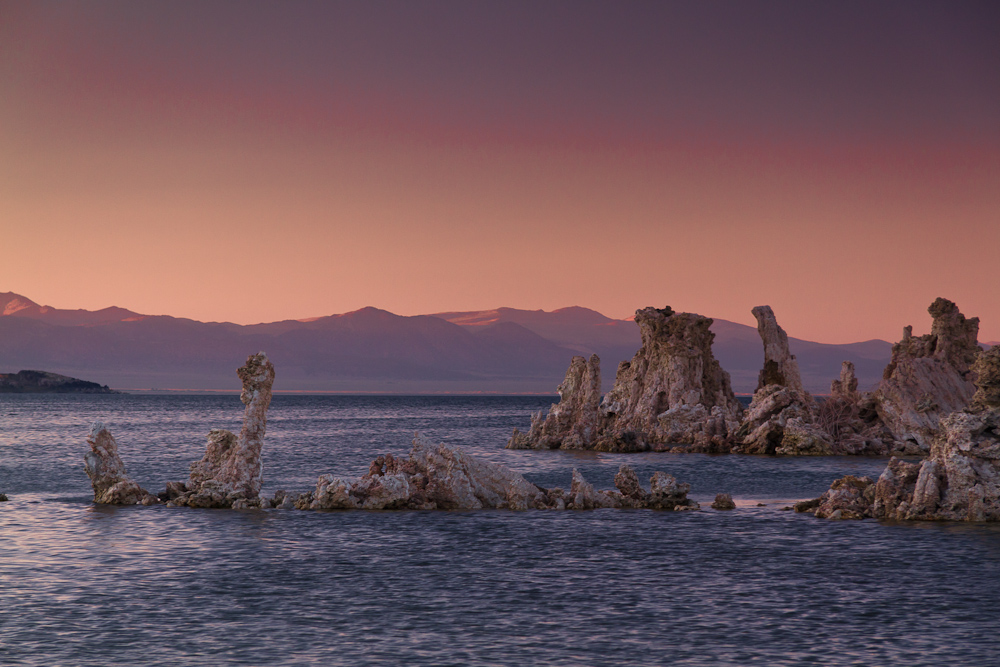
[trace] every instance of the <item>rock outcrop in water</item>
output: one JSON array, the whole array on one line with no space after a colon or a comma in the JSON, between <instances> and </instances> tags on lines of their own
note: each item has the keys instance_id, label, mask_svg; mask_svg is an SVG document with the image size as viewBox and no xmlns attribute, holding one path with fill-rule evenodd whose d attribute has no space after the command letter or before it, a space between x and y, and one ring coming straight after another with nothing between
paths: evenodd
<instances>
[{"instance_id":1,"label":"rock outcrop in water","mask_svg":"<svg viewBox=\"0 0 1000 667\"><path fill-rule=\"evenodd\" d=\"M643 489L631 468L623 465L615 480L618 491L597 491L577 470L573 471L572 483L568 493L561 488L546 489L533 484L508 468L441 444L434 446L415 438L409 458L401 459L388 455L380 456L373 461L367 474L354 480L327 475L320 476L315 490L298 498L294 507L305 510L361 509L372 510L472 510L489 508L518 510L537 509L585 509L610 508L695 509L698 504L687 499L688 485L678 484L672 476L659 472L653 475L649 493Z\"/></svg>"},{"instance_id":2,"label":"rock outcrop in water","mask_svg":"<svg viewBox=\"0 0 1000 667\"><path fill-rule=\"evenodd\" d=\"M764 345L765 361L751 405L744 413L744 419L738 432L733 453L792 455L865 455L912 454L919 453L918 449L909 450L905 443L897 439L881 418L878 409L879 399L877 395L859 393L853 364L848 361L843 362L840 377L831 383L831 395L819 403L803 389L797 362L790 351L786 334L777 323L772 308L760 305L752 311L758 322L758 330Z\"/></svg>"},{"instance_id":3,"label":"rock outcrop in water","mask_svg":"<svg viewBox=\"0 0 1000 667\"><path fill-rule=\"evenodd\" d=\"M930 334L918 337L912 336L912 327L906 326L902 341L893 346L892 357L874 397L878 416L898 441L911 443L913 451L927 453L938 430L940 418L967 406L975 390L969 370L981 352L977 342L979 319L975 318L966 319L953 302L939 297L928 309L933 321Z\"/></svg>"},{"instance_id":4,"label":"rock outcrop in water","mask_svg":"<svg viewBox=\"0 0 1000 667\"><path fill-rule=\"evenodd\" d=\"M921 462L909 462L893 457L875 484L863 477L864 483L848 478L837 480L828 492L817 501L816 515L828 518L862 518L870 516L881 519L980 521L1000 521L1000 346L978 356L972 367L977 389L967 409L952 413L940 420L940 428L932 441L929 457ZM847 494L834 492L852 484L858 492Z\"/></svg>"},{"instance_id":5,"label":"rock outcrop in water","mask_svg":"<svg viewBox=\"0 0 1000 667\"><path fill-rule=\"evenodd\" d=\"M600 377L596 354L587 363L580 357L574 358L560 391L561 400L543 421L540 413L533 417L531 430L526 434L515 431L507 448L583 448L604 451L627 451L664 450L683 445L690 451L728 451L731 435L738 426L742 408L732 392L729 375L722 369L712 353L712 319L689 313L676 313L669 308L645 308L636 312L635 320L640 330L642 345L631 361L619 364L614 386L598 405Z\"/></svg>"},{"instance_id":6,"label":"rock outcrop in water","mask_svg":"<svg viewBox=\"0 0 1000 667\"><path fill-rule=\"evenodd\" d=\"M635 320L640 329L642 346L631 361L619 365L614 386L601 403L601 434L595 448L602 451L640 451L644 449L666 449L673 445L693 444L699 450L728 450L731 434L738 426L742 410L732 391L729 374L724 371L712 354L714 335L710 329L713 319L690 313L676 313L668 307L664 309L647 308L636 311Z\"/></svg>"},{"instance_id":7,"label":"rock outcrop in water","mask_svg":"<svg viewBox=\"0 0 1000 667\"><path fill-rule=\"evenodd\" d=\"M246 364L237 371L243 385L241 400L246 406L242 428L238 437L225 429L214 429L209 432L206 452L202 459L191 464L190 478L187 483L169 482L163 496L174 505L185 505L193 507L230 507L236 509L261 506L262 467L261 454L266 428L266 415L271 399L275 370L264 352L248 357Z\"/></svg>"},{"instance_id":8,"label":"rock outcrop in water","mask_svg":"<svg viewBox=\"0 0 1000 667\"><path fill-rule=\"evenodd\" d=\"M117 443L107 427L102 422L94 422L87 440L92 450L84 455L85 468L93 488L95 502L101 504L125 505L146 504L154 504L159 502L157 498L143 489L127 475L126 468L119 455Z\"/></svg>"},{"instance_id":9,"label":"rock outcrop in water","mask_svg":"<svg viewBox=\"0 0 1000 667\"><path fill-rule=\"evenodd\" d=\"M872 508L875 492L875 482L868 477L857 477L850 475L832 482L830 489L817 499L798 503L794 506L796 512L812 512L817 518L842 519L862 519L872 516Z\"/></svg>"},{"instance_id":10,"label":"rock outcrop in water","mask_svg":"<svg viewBox=\"0 0 1000 667\"><path fill-rule=\"evenodd\" d=\"M528 433L515 430L507 446L513 449L591 449L610 452L664 451L788 455L925 455L942 416L966 406L974 390L969 370L978 355L978 318L966 319L952 302L940 298L928 309L935 320L930 335L914 338L907 327L902 341L894 346L892 359L876 392L858 393L853 363L845 362L828 399L818 403L803 387L797 360L791 353L787 336L768 305L752 309L766 355L751 406L744 411L733 395L729 379L712 354L711 318L648 307L635 313L643 344L631 361L620 363L613 388L598 402L600 382L599 358L575 357L559 390L560 402L552 406L547 416L535 413Z\"/></svg>"},{"instance_id":11,"label":"rock outcrop in water","mask_svg":"<svg viewBox=\"0 0 1000 667\"><path fill-rule=\"evenodd\" d=\"M528 433L522 433L515 429L508 447L512 449L587 449L591 447L598 432L601 391L600 359L595 353L588 360L581 356L573 357L565 378L558 388L560 403L552 405L547 416L543 417L541 410L532 416L531 427Z\"/></svg>"},{"instance_id":12,"label":"rock outcrop in water","mask_svg":"<svg viewBox=\"0 0 1000 667\"><path fill-rule=\"evenodd\" d=\"M731 510L737 508L730 494L726 493L721 493L717 494L711 506L714 509L722 511L725 510Z\"/></svg>"},{"instance_id":13,"label":"rock outcrop in water","mask_svg":"<svg viewBox=\"0 0 1000 667\"><path fill-rule=\"evenodd\" d=\"M755 454L812 455L828 455L834 452L834 444L830 435L817 425L818 407L811 395L804 390L796 357L790 353L787 334L778 324L770 306L759 306L752 309L764 347L765 360L750 407L745 411L743 421L737 433L738 442L733 451L738 453Z\"/></svg>"}]
</instances>

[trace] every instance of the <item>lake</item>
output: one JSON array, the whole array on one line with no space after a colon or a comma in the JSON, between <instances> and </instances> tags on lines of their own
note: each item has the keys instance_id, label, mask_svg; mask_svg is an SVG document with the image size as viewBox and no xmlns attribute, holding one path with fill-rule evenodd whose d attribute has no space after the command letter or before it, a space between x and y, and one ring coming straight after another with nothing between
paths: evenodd
<instances>
[{"instance_id":1,"label":"lake","mask_svg":"<svg viewBox=\"0 0 1000 667\"><path fill-rule=\"evenodd\" d=\"M4 395L0 397L0 488L11 500L0 504L0 664L9 665L756 665L1000 665L1000 525L831 522L781 509L794 501L817 496L843 474L878 476L886 460L842 457L800 458L504 450L512 428L527 429L530 413L550 405L552 397L276 395L271 405L264 453L265 493L310 491L320 473L360 476L380 452L405 456L415 433L509 466L540 485L568 488L574 467L598 488L609 488L621 462L631 463L645 484L656 469L689 483L701 512L597 511L359 512L244 511L94 505L83 461L90 424L97 419L109 424L131 476L155 494L170 480L185 480L190 462L201 458L209 428L239 429L243 406L236 395ZM739 508L723 513L707 506L718 492L731 492Z\"/></svg>"}]
</instances>

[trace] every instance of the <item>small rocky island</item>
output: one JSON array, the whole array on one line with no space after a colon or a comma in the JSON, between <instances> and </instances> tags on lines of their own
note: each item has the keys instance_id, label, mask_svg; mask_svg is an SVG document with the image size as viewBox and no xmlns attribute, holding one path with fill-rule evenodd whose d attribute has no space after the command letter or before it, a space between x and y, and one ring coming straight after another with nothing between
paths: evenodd
<instances>
[{"instance_id":1,"label":"small rocky island","mask_svg":"<svg viewBox=\"0 0 1000 667\"><path fill-rule=\"evenodd\" d=\"M63 393L86 394L113 394L118 393L107 386L92 382L48 372L33 370L23 370L16 373L0 374L0 393Z\"/></svg>"}]
</instances>

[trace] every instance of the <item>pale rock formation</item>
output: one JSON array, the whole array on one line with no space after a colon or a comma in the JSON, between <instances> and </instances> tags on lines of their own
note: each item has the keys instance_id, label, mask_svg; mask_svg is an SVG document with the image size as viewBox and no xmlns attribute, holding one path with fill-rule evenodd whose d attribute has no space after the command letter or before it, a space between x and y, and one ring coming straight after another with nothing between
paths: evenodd
<instances>
[{"instance_id":1,"label":"pale rock formation","mask_svg":"<svg viewBox=\"0 0 1000 667\"><path fill-rule=\"evenodd\" d=\"M293 505L299 509L325 510L338 509L396 510L408 509L471 510L491 508L516 510L539 509L587 509L612 508L697 509L697 503L687 499L688 485L678 484L674 478L661 472L654 473L649 493L642 488L633 470L627 466L622 467L615 479L619 490L598 491L574 468L570 490L540 488L506 467L443 445L431 445L416 438L408 459L398 459L388 454L374 459L366 476L351 480L325 475L320 476L315 490L298 498ZM282 506L288 507L288 498L281 498Z\"/></svg>"},{"instance_id":2,"label":"pale rock formation","mask_svg":"<svg viewBox=\"0 0 1000 667\"><path fill-rule=\"evenodd\" d=\"M830 455L834 447L831 436L817 425L818 407L812 396L804 390L797 362L789 348L787 335L777 322L772 309L768 306L759 306L752 309L764 347L765 358L763 367L759 375L758 387L736 435L738 442L733 452L749 454L813 455Z\"/></svg>"},{"instance_id":3,"label":"pale rock formation","mask_svg":"<svg viewBox=\"0 0 1000 667\"><path fill-rule=\"evenodd\" d=\"M817 518L827 518L835 520L862 519L872 517L872 508L875 496L875 482L868 477L857 477L849 475L833 482L829 490L819 498L811 501L800 502L795 505L795 512L812 512Z\"/></svg>"},{"instance_id":4,"label":"pale rock formation","mask_svg":"<svg viewBox=\"0 0 1000 667\"><path fill-rule=\"evenodd\" d=\"M620 467L619 472L615 474L614 484L623 497L639 503L644 502L648 495L642 487L637 475L632 467L624 463Z\"/></svg>"},{"instance_id":5,"label":"pale rock formation","mask_svg":"<svg viewBox=\"0 0 1000 667\"><path fill-rule=\"evenodd\" d=\"M241 400L246 406L240 436L223 429L214 429L209 432L205 455L202 459L191 464L191 474L187 483L168 483L166 492L161 496L172 504L196 507L228 507L239 509L261 506L262 463L261 454L266 428L266 415L271 400L274 368L264 352L249 356L245 365L237 371L243 385Z\"/></svg>"},{"instance_id":6,"label":"pale rock formation","mask_svg":"<svg viewBox=\"0 0 1000 667\"><path fill-rule=\"evenodd\" d=\"M751 311L757 321L758 332L763 342L765 358L763 367L759 374L757 391L769 385L775 385L785 387L804 395L807 395L803 387L797 360L790 352L787 334L778 324L771 306L756 306Z\"/></svg>"},{"instance_id":7,"label":"pale rock formation","mask_svg":"<svg viewBox=\"0 0 1000 667\"><path fill-rule=\"evenodd\" d=\"M647 308L636 311L635 320L640 329L642 346L630 362L621 362L614 386L600 404L601 426L595 449L603 451L641 451L647 449L669 449L671 445L694 445L694 449L728 451L731 434L738 426L742 408L732 392L730 378L711 353L714 335L710 330L712 319L689 313L676 313L668 307L664 309Z\"/></svg>"},{"instance_id":8,"label":"pale rock formation","mask_svg":"<svg viewBox=\"0 0 1000 667\"><path fill-rule=\"evenodd\" d=\"M350 481L326 474L319 477L315 491L310 499L310 503L301 507L296 502L295 507L302 509L355 509L359 507L358 499L350 495Z\"/></svg>"},{"instance_id":9,"label":"pale rock formation","mask_svg":"<svg viewBox=\"0 0 1000 667\"><path fill-rule=\"evenodd\" d=\"M726 493L721 493L716 495L715 499L711 505L712 508L718 510L731 510L737 508L730 494Z\"/></svg>"},{"instance_id":10,"label":"pale rock formation","mask_svg":"<svg viewBox=\"0 0 1000 667\"><path fill-rule=\"evenodd\" d=\"M977 342L979 319L965 318L953 302L939 297L928 309L933 321L930 335L912 337L912 327L905 327L902 341L893 346L892 357L874 397L878 414L896 440L909 444L912 453L926 453L939 428L940 418L967 406L975 390L969 370L981 352Z\"/></svg>"},{"instance_id":11,"label":"pale rock formation","mask_svg":"<svg viewBox=\"0 0 1000 667\"><path fill-rule=\"evenodd\" d=\"M155 504L159 502L157 498L143 489L127 475L126 468L118 453L118 445L108 428L102 422L94 422L87 440L92 450L84 455L85 468L93 488L95 502L101 504L127 505L142 504Z\"/></svg>"},{"instance_id":12,"label":"pale rock formation","mask_svg":"<svg viewBox=\"0 0 1000 667\"><path fill-rule=\"evenodd\" d=\"M488 508L502 508L520 510L546 507L546 492L509 469L443 445L431 445L417 438L408 458L403 461L389 454L375 458L367 474L352 481L328 475L320 475L315 491L301 498L295 505L302 509L367 509L372 510L427 509L468 510Z\"/></svg>"},{"instance_id":13,"label":"pale rock formation","mask_svg":"<svg viewBox=\"0 0 1000 667\"><path fill-rule=\"evenodd\" d=\"M831 397L836 398L842 398L850 400L857 400L861 397L857 390L858 382L855 373L855 368L853 363L849 361L843 361L839 379L831 381Z\"/></svg>"},{"instance_id":14,"label":"pale rock formation","mask_svg":"<svg viewBox=\"0 0 1000 667\"><path fill-rule=\"evenodd\" d=\"M540 413L533 416L531 430L526 434L515 431L507 448L581 448L620 452L667 450L679 445L687 451L728 451L732 434L739 425L742 407L733 394L729 377L712 354L712 319L689 313L676 313L668 307L664 309L647 308L636 311L635 320L640 330L642 345L631 361L619 364L614 386L598 404L600 382L599 361L595 355L586 363L581 356L575 358L560 389L561 400L543 420Z\"/></svg>"},{"instance_id":15,"label":"pale rock formation","mask_svg":"<svg viewBox=\"0 0 1000 667\"><path fill-rule=\"evenodd\" d=\"M591 484L585 480L583 476L578 470L573 468L571 487L569 492L570 506L576 509L583 509L585 510L620 506L620 504L615 502L609 494L601 493L597 492Z\"/></svg>"},{"instance_id":16,"label":"pale rock formation","mask_svg":"<svg viewBox=\"0 0 1000 667\"><path fill-rule=\"evenodd\" d=\"M698 503L687 498L687 494L690 490L690 485L680 483L671 475L656 470L650 479L650 491L646 493L632 467L623 463L613 481L618 491L608 491L602 492L613 502L612 506L627 508L646 508L664 510L678 510L699 509Z\"/></svg>"},{"instance_id":17,"label":"pale rock formation","mask_svg":"<svg viewBox=\"0 0 1000 667\"><path fill-rule=\"evenodd\" d=\"M533 415L529 432L523 434L515 428L507 447L511 449L586 449L591 446L597 433L601 390L600 361L598 355L594 354L588 360L581 356L573 357L565 378L558 388L560 403L552 405L547 416L543 418L541 411Z\"/></svg>"},{"instance_id":18,"label":"pale rock formation","mask_svg":"<svg viewBox=\"0 0 1000 667\"><path fill-rule=\"evenodd\" d=\"M674 510L695 509L699 507L695 501L686 499L686 495L690 490L690 485L686 483L679 483L673 476L660 471L655 471L650 480L650 490L648 506L657 509L670 509Z\"/></svg>"},{"instance_id":19,"label":"pale rock formation","mask_svg":"<svg viewBox=\"0 0 1000 667\"><path fill-rule=\"evenodd\" d=\"M921 462L909 462L893 457L871 490L866 489L864 495L868 509L851 508L861 514L881 519L916 520L1000 521L1000 347L994 347L988 352L981 354L972 366L977 389L967 410L952 413L940 420L940 428L932 441L929 457Z\"/></svg>"}]
</instances>

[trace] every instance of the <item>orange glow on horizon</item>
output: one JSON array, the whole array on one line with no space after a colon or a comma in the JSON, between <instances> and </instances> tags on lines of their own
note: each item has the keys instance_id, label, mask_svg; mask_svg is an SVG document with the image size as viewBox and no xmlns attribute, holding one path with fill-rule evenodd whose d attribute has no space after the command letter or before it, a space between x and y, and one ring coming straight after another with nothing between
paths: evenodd
<instances>
[{"instance_id":1,"label":"orange glow on horizon","mask_svg":"<svg viewBox=\"0 0 1000 667\"><path fill-rule=\"evenodd\" d=\"M0 236L5 252L0 268L0 288L58 308L124 307L143 313L247 323L315 317L373 306L404 315L510 307L551 310L577 304L623 319L639 308L656 304L753 325L752 306L769 303L790 336L835 344L870 339L898 340L905 324L919 334L929 328L928 304L941 295L981 321L980 341L1000 340L995 250L1000 246L1000 142L994 137L930 134L918 145L907 137L837 131L825 136L709 119L685 125L670 117L643 127L551 112L530 117L531 106L496 113L480 98L442 117L432 88L394 88L359 78L318 93L305 83L226 79L182 49L159 61L131 61L83 33L76 16L40 27L27 9L9 21L28 36L0 47L0 73L12 73L0 93Z\"/></svg>"}]
</instances>

